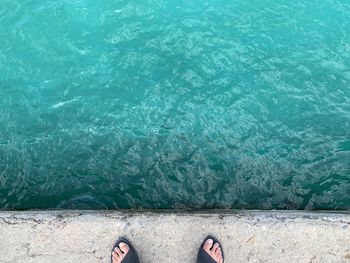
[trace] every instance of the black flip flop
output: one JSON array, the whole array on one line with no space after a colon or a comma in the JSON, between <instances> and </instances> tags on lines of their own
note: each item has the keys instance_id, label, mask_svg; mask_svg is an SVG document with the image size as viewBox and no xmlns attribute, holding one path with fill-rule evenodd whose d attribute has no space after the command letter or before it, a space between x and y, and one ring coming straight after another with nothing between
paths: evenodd
<instances>
[{"instance_id":1,"label":"black flip flop","mask_svg":"<svg viewBox=\"0 0 350 263\"><path fill-rule=\"evenodd\" d=\"M122 263L140 263L137 253L135 249L132 245L130 241L124 237L120 237L122 238L118 238L118 239L113 247L111 254L111 263L112 261L112 253L117 246L122 242L126 243L129 247L129 250L121 262Z\"/></svg>"},{"instance_id":2,"label":"black flip flop","mask_svg":"<svg viewBox=\"0 0 350 263\"><path fill-rule=\"evenodd\" d=\"M208 235L204 240L201 245L199 249L197 259L197 263L216 263L216 262L203 248L204 244L208 239L212 239L213 241L213 245L216 243L218 243L221 249L223 261L224 263L224 254L222 246L220 242L214 237L210 235Z\"/></svg>"}]
</instances>

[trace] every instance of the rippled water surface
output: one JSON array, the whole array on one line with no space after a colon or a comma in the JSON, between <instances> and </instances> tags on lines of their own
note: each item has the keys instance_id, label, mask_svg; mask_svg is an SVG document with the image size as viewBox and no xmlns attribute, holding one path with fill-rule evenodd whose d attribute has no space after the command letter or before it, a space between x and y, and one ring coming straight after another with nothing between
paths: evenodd
<instances>
[{"instance_id":1,"label":"rippled water surface","mask_svg":"<svg viewBox=\"0 0 350 263\"><path fill-rule=\"evenodd\" d=\"M339 0L293 1L281 0L253 1L241 0L187 1L175 0L136 1L107 0L0 0L0 209L52 208L175 208L350 209L350 2Z\"/></svg>"}]
</instances>

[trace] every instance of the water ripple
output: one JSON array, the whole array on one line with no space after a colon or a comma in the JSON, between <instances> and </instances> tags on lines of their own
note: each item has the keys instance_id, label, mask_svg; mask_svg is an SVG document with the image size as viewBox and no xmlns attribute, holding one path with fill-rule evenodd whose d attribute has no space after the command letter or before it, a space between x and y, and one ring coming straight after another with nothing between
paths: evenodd
<instances>
[{"instance_id":1,"label":"water ripple","mask_svg":"<svg viewBox=\"0 0 350 263\"><path fill-rule=\"evenodd\" d=\"M337 1L236 1L136 1L34 1L4 0L0 12L0 170L0 209L56 208L80 209L153 208L350 209L350 21L350 4Z\"/></svg>"}]
</instances>

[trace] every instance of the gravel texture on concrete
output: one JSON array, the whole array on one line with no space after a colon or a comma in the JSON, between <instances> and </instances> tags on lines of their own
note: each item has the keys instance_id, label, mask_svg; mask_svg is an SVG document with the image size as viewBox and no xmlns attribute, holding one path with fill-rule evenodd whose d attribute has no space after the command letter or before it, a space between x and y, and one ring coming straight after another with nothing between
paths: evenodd
<instances>
[{"instance_id":1,"label":"gravel texture on concrete","mask_svg":"<svg viewBox=\"0 0 350 263\"><path fill-rule=\"evenodd\" d=\"M319 213L297 212L257 211L172 212L96 211L63 211L44 211L0 212L0 262L106 262L110 262L110 250L118 236L126 236L131 240L138 251L142 263L158 263L195 262L197 250L203 239L207 234L214 234L222 243L226 258L226 263L245 262L350 262L350 213Z\"/></svg>"}]
</instances>

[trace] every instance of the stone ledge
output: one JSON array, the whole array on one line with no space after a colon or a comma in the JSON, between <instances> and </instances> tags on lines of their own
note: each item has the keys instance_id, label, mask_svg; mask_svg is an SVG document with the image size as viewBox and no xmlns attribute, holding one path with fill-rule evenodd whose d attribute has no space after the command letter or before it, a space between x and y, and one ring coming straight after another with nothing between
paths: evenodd
<instances>
[{"instance_id":1,"label":"stone ledge","mask_svg":"<svg viewBox=\"0 0 350 263\"><path fill-rule=\"evenodd\" d=\"M237 262L350 262L350 214L322 212L318 213L287 211L219 211L177 212L171 213L163 211L151 212L143 211L63 211L44 211L0 212L0 242L2 250L0 254L0 262L110 262L110 250L118 236L127 236L133 242L139 253L142 263L160 262L164 263L185 262L190 262L194 263L198 247L206 235L210 233L218 237L222 243L226 258L226 263Z\"/></svg>"}]
</instances>

